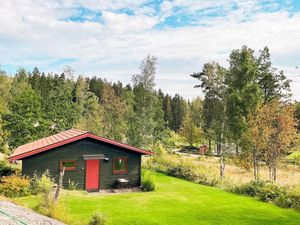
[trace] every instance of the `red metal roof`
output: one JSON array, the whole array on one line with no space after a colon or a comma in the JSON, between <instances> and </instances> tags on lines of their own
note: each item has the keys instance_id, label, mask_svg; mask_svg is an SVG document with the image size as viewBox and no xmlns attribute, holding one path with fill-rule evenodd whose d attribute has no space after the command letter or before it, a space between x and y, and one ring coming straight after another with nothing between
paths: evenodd
<instances>
[{"instance_id":1,"label":"red metal roof","mask_svg":"<svg viewBox=\"0 0 300 225\"><path fill-rule=\"evenodd\" d=\"M79 140L86 138L90 138L106 143L113 145L132 151L137 152L141 154L147 155L151 155L154 153L122 143L98 136L88 132L72 128L74 129L67 130L38 140L18 147L9 158L10 161L19 160L27 157L33 155L67 144Z\"/></svg>"}]
</instances>

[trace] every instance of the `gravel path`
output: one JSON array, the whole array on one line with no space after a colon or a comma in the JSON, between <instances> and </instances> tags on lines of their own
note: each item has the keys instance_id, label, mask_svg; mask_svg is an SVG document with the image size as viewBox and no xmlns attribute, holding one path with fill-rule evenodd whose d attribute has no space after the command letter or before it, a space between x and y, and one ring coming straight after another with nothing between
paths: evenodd
<instances>
[{"instance_id":1,"label":"gravel path","mask_svg":"<svg viewBox=\"0 0 300 225\"><path fill-rule=\"evenodd\" d=\"M65 225L65 224L61 222L56 220L39 214L29 209L20 206L10 202L4 201L0 201L0 225Z\"/></svg>"}]
</instances>

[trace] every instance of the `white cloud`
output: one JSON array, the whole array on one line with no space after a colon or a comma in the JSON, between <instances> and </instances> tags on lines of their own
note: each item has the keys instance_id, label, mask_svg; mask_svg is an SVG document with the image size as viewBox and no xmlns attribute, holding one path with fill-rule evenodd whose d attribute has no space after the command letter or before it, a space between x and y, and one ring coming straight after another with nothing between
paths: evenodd
<instances>
[{"instance_id":1,"label":"white cloud","mask_svg":"<svg viewBox=\"0 0 300 225\"><path fill-rule=\"evenodd\" d=\"M112 30L113 31L118 33L133 32L139 32L147 30L151 28L159 22L156 18L143 15L133 15L131 16L124 13L122 14L118 14L110 12L103 12L102 16L105 24L107 28Z\"/></svg>"},{"instance_id":2,"label":"white cloud","mask_svg":"<svg viewBox=\"0 0 300 225\"><path fill-rule=\"evenodd\" d=\"M78 73L104 75L108 80L130 82L131 75L137 72L140 61L148 54L155 54L158 58L157 86L170 93L179 93L188 98L196 97L200 93L199 89L192 88L198 82L189 77L190 73L201 70L203 63L214 60L226 66L229 53L233 49L239 48L245 44L256 50L269 46L276 66L283 68L288 76L294 80L293 91L296 99L300 99L300 80L293 68L298 65L291 65L299 55L300 49L300 13L291 15L284 11L269 13L258 12L252 15L250 19L243 22L244 15L251 11L257 11L257 5L249 1L236 11L228 12L226 18L211 18L207 26L200 26L157 29L152 28L159 23L159 15L148 15L153 13L149 7L144 8L143 1L77 1L73 0L52 2L27 0L21 1L0 1L0 63L21 66L37 66L44 70L55 71L61 71L63 65L55 66L56 62L62 59L77 59L69 63ZM177 1L170 2L164 1L161 6L161 16L166 17L174 12L173 8L183 6L192 10L222 5L228 8L233 1L228 0L218 1ZM76 7L83 5L92 10L101 10L103 23L90 21L74 22L66 19L79 13ZM122 9L128 5L137 12L132 15L111 11L118 9Z\"/></svg>"}]
</instances>

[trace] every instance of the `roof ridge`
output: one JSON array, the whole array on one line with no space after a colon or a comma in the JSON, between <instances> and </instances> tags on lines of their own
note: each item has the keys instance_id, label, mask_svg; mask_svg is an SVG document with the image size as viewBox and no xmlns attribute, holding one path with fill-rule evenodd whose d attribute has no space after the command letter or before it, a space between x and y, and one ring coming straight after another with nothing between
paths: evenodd
<instances>
[{"instance_id":1,"label":"roof ridge","mask_svg":"<svg viewBox=\"0 0 300 225\"><path fill-rule=\"evenodd\" d=\"M65 131L73 131L73 130L84 133L89 133L89 131L79 129L75 128L71 128L71 129Z\"/></svg>"}]
</instances>

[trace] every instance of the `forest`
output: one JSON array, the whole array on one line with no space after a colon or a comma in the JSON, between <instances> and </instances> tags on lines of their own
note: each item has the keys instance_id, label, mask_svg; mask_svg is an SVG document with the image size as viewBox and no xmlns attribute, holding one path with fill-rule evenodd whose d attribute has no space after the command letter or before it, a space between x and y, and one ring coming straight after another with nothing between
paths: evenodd
<instances>
[{"instance_id":1,"label":"forest","mask_svg":"<svg viewBox=\"0 0 300 225\"><path fill-rule=\"evenodd\" d=\"M290 80L285 76L283 71L278 71L272 64L269 49L266 47L257 54L245 45L240 49L233 50L229 56L229 67L225 68L216 62L205 63L201 71L185 75L195 77L195 87L204 93L204 99L199 97L192 100L186 100L179 95L171 96L161 90L155 89L156 68L158 59L154 56L149 55L140 63L140 74L132 75L132 84L124 84L118 82L112 83L103 78L95 76L90 77L82 75L75 77L75 71L67 65L61 74L45 73L36 68L31 71L20 69L12 76L1 70L0 78L0 140L1 152L8 154L16 147L43 137L74 127L92 132L105 137L154 151L159 151L159 145L171 150L170 142L179 140L187 146L208 145L208 155L215 151L221 156L235 149L236 154L241 154L246 161L252 161L257 174L261 162L266 163L272 171L274 181L276 177L276 166L281 158L293 152L298 144L298 136L300 112L299 103L291 101Z\"/></svg>"}]
</instances>

